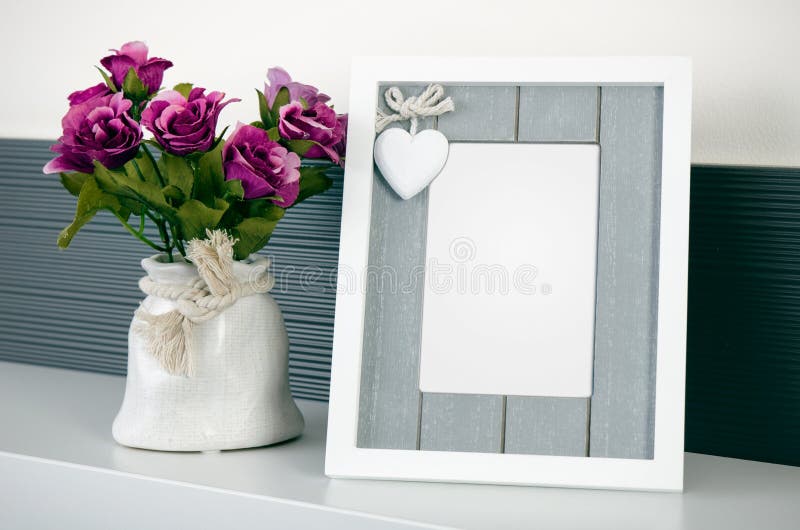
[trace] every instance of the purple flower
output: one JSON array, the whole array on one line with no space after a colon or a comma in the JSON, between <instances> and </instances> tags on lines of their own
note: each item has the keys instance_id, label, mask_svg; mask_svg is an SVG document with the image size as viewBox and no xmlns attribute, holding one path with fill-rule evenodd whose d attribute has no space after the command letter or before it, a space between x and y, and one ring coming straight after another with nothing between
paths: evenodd
<instances>
[{"instance_id":1,"label":"purple flower","mask_svg":"<svg viewBox=\"0 0 800 530\"><path fill-rule=\"evenodd\" d=\"M68 99L71 106L86 102L93 98L105 96L111 94L111 92L106 83L101 83L81 91L75 91L68 96Z\"/></svg>"},{"instance_id":2,"label":"purple flower","mask_svg":"<svg viewBox=\"0 0 800 530\"><path fill-rule=\"evenodd\" d=\"M346 154L347 131L348 121L348 114L341 114L337 116L337 120L342 133L341 140L332 147L340 157L340 163L342 162Z\"/></svg>"},{"instance_id":3,"label":"purple flower","mask_svg":"<svg viewBox=\"0 0 800 530\"><path fill-rule=\"evenodd\" d=\"M44 165L44 173L54 173L67 171L94 172L93 161L97 160L107 167L113 169L123 165L134 157L139 147L142 137L140 125L127 113L132 104L120 92L116 94L93 98L72 106L62 120L63 135L51 150L61 155Z\"/></svg>"},{"instance_id":4,"label":"purple flower","mask_svg":"<svg viewBox=\"0 0 800 530\"><path fill-rule=\"evenodd\" d=\"M279 144L269 139L267 131L256 127L239 123L231 136L226 142L222 152L222 158L226 180L241 179L245 198L250 199L262 197L280 197L273 202L283 208L291 206L297 198L299 192L300 176L300 158L296 153L290 152Z\"/></svg>"},{"instance_id":5,"label":"purple flower","mask_svg":"<svg viewBox=\"0 0 800 530\"><path fill-rule=\"evenodd\" d=\"M123 45L120 50L111 50L116 53L103 58L100 62L111 74L112 79L117 88L121 89L126 76L132 67L148 91L148 95L158 91L162 83L164 71L173 66L173 62L163 59L154 57L148 59L148 48L143 42L133 41Z\"/></svg>"},{"instance_id":6,"label":"purple flower","mask_svg":"<svg viewBox=\"0 0 800 530\"><path fill-rule=\"evenodd\" d=\"M224 93L215 91L205 95L205 88L195 87L190 92L188 98L173 90L164 91L154 98L143 112L141 118L142 125L152 132L159 143L168 152L175 155L183 156L196 151L208 151L214 142L217 122L220 112L228 103L241 100L233 99L223 102Z\"/></svg>"},{"instance_id":7,"label":"purple flower","mask_svg":"<svg viewBox=\"0 0 800 530\"><path fill-rule=\"evenodd\" d=\"M335 163L339 163L340 155L334 147L342 141L344 136L344 129L334 110L323 103L318 103L305 109L300 102L295 101L281 107L279 111L279 120L278 129L281 137L291 140L309 140L316 143L303 155L308 158L329 158Z\"/></svg>"},{"instance_id":8,"label":"purple flower","mask_svg":"<svg viewBox=\"0 0 800 530\"><path fill-rule=\"evenodd\" d=\"M274 67L269 69L267 73L268 83L265 83L265 88L264 92L269 106L271 108L277 95L281 88L285 87L288 89L290 101L298 101L302 98L308 106L312 106L318 103L324 103L330 100L329 96L322 93L315 87L292 81L291 77L286 71L279 67Z\"/></svg>"}]
</instances>

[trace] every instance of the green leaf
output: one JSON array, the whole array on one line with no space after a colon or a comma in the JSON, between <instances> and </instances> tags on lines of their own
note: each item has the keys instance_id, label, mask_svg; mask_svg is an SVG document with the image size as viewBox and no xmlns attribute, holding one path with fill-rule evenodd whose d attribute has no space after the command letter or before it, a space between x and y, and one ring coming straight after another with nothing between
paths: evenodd
<instances>
[{"instance_id":1,"label":"green leaf","mask_svg":"<svg viewBox=\"0 0 800 530\"><path fill-rule=\"evenodd\" d=\"M301 157L305 155L311 147L318 144L316 142L309 140L287 140L287 145L290 150L296 153Z\"/></svg>"},{"instance_id":2,"label":"green leaf","mask_svg":"<svg viewBox=\"0 0 800 530\"><path fill-rule=\"evenodd\" d=\"M153 164L153 160L140 149L134 158L122 167L130 178L136 178L160 187L163 185L158 176L157 167Z\"/></svg>"},{"instance_id":3,"label":"green leaf","mask_svg":"<svg viewBox=\"0 0 800 530\"><path fill-rule=\"evenodd\" d=\"M129 179L128 175L113 171L106 168L99 162L94 161L95 170L93 174L98 184L103 191L118 196L135 198L134 194L126 189L120 182Z\"/></svg>"},{"instance_id":4,"label":"green leaf","mask_svg":"<svg viewBox=\"0 0 800 530\"><path fill-rule=\"evenodd\" d=\"M178 209L177 216L181 225L183 237L188 241L192 239L206 237L206 229L213 229L217 227L227 207L227 203L223 202L226 206L224 209L210 208L198 200L191 199L187 201Z\"/></svg>"},{"instance_id":5,"label":"green leaf","mask_svg":"<svg viewBox=\"0 0 800 530\"><path fill-rule=\"evenodd\" d=\"M244 220L232 229L233 236L238 240L234 247L235 258L241 260L256 252L265 246L269 240L280 218L274 220L261 217L251 217ZM278 208L281 216L283 215L283 210Z\"/></svg>"},{"instance_id":6,"label":"green leaf","mask_svg":"<svg viewBox=\"0 0 800 530\"><path fill-rule=\"evenodd\" d=\"M272 115L270 111L266 97L260 90L256 89L259 105L259 112L263 125L261 128L267 129L270 128L276 124L276 122L273 122Z\"/></svg>"},{"instance_id":7,"label":"green leaf","mask_svg":"<svg viewBox=\"0 0 800 530\"><path fill-rule=\"evenodd\" d=\"M158 167L167 185L171 185L180 189L185 197L190 197L194 181L194 172L189 162L185 158L173 155L165 152L161 156L158 162Z\"/></svg>"},{"instance_id":8,"label":"green leaf","mask_svg":"<svg viewBox=\"0 0 800 530\"><path fill-rule=\"evenodd\" d=\"M267 130L267 132L269 139L276 142L280 140L280 135L277 127L274 127Z\"/></svg>"},{"instance_id":9,"label":"green leaf","mask_svg":"<svg viewBox=\"0 0 800 530\"><path fill-rule=\"evenodd\" d=\"M236 202L229 207L223 215L217 227L230 231L236 225L243 221L245 217L242 215L241 208L242 202Z\"/></svg>"},{"instance_id":10,"label":"green leaf","mask_svg":"<svg viewBox=\"0 0 800 530\"><path fill-rule=\"evenodd\" d=\"M68 173L61 172L60 175L61 183L66 190L74 196L78 196L83 185L90 176L92 175L78 172Z\"/></svg>"},{"instance_id":11,"label":"green leaf","mask_svg":"<svg viewBox=\"0 0 800 530\"><path fill-rule=\"evenodd\" d=\"M326 174L327 167L312 166L310 167L300 167L301 176L299 193L297 198L291 206L295 206L306 199L314 195L322 193L326 191L332 186L333 182Z\"/></svg>"},{"instance_id":12,"label":"green leaf","mask_svg":"<svg viewBox=\"0 0 800 530\"><path fill-rule=\"evenodd\" d=\"M178 83L172 89L180 93L183 97L188 99L190 93L193 87L193 83Z\"/></svg>"},{"instance_id":13,"label":"green leaf","mask_svg":"<svg viewBox=\"0 0 800 530\"><path fill-rule=\"evenodd\" d=\"M104 72L100 67L94 66L100 73L109 89L113 93L117 93L118 90L114 83L111 79L106 72Z\"/></svg>"},{"instance_id":14,"label":"green leaf","mask_svg":"<svg viewBox=\"0 0 800 530\"><path fill-rule=\"evenodd\" d=\"M143 143L154 147L161 152L164 152L164 148L154 139L145 139L141 141Z\"/></svg>"},{"instance_id":15,"label":"green leaf","mask_svg":"<svg viewBox=\"0 0 800 530\"><path fill-rule=\"evenodd\" d=\"M173 205L178 205L182 204L186 200L186 196L182 190L176 186L171 184L162 188L162 192L165 197L171 201Z\"/></svg>"},{"instance_id":16,"label":"green leaf","mask_svg":"<svg viewBox=\"0 0 800 530\"><path fill-rule=\"evenodd\" d=\"M290 99L289 92L287 87L282 87L276 95L271 108L270 113L272 121L269 127L276 126L279 122L279 111L281 107L289 103Z\"/></svg>"},{"instance_id":17,"label":"green leaf","mask_svg":"<svg viewBox=\"0 0 800 530\"><path fill-rule=\"evenodd\" d=\"M225 191L224 198L227 199L243 200L244 196L244 191L241 180L236 179L226 180L224 184L225 186Z\"/></svg>"},{"instance_id":18,"label":"green leaf","mask_svg":"<svg viewBox=\"0 0 800 530\"><path fill-rule=\"evenodd\" d=\"M205 155L207 151L193 151L183 157L195 166L193 167L197 167L196 166L197 161Z\"/></svg>"},{"instance_id":19,"label":"green leaf","mask_svg":"<svg viewBox=\"0 0 800 530\"><path fill-rule=\"evenodd\" d=\"M89 177L85 181L80 190L73 222L68 226L62 230L58 237L58 246L61 248L67 248L78 231L95 216L98 211L105 209L109 209L123 215L126 219L128 214L122 206L116 197L105 192L100 188L97 182L93 177Z\"/></svg>"},{"instance_id":20,"label":"green leaf","mask_svg":"<svg viewBox=\"0 0 800 530\"><path fill-rule=\"evenodd\" d=\"M117 175L118 172L114 172L102 166L99 162L95 162L95 170L93 175L101 189L105 192L116 196L122 205L138 215L145 209L144 205L138 199L135 194L120 184L117 180L127 180L127 174L121 174Z\"/></svg>"},{"instance_id":21,"label":"green leaf","mask_svg":"<svg viewBox=\"0 0 800 530\"><path fill-rule=\"evenodd\" d=\"M261 217L270 220L278 220L282 218L284 213L284 209L278 206L269 198L259 198L245 201L240 207L242 214L245 218L256 217Z\"/></svg>"},{"instance_id":22,"label":"green leaf","mask_svg":"<svg viewBox=\"0 0 800 530\"><path fill-rule=\"evenodd\" d=\"M138 76L134 68L132 66L128 71L125 77L122 88L124 94L129 98L136 101L142 101L146 99L149 92Z\"/></svg>"},{"instance_id":23,"label":"green leaf","mask_svg":"<svg viewBox=\"0 0 800 530\"><path fill-rule=\"evenodd\" d=\"M229 128L229 126L226 126L213 142L209 150L213 150L219 145L224 142L223 138L225 134Z\"/></svg>"},{"instance_id":24,"label":"green leaf","mask_svg":"<svg viewBox=\"0 0 800 530\"><path fill-rule=\"evenodd\" d=\"M267 130L267 128L265 124L261 121L256 121L249 123L249 125L265 130Z\"/></svg>"},{"instance_id":25,"label":"green leaf","mask_svg":"<svg viewBox=\"0 0 800 530\"><path fill-rule=\"evenodd\" d=\"M224 186L225 181L221 155L222 147L222 143L214 149L202 155L197 162L197 168L195 172L195 185L193 189L193 198L198 199L209 207L213 207L215 197L222 197L225 191Z\"/></svg>"},{"instance_id":26,"label":"green leaf","mask_svg":"<svg viewBox=\"0 0 800 530\"><path fill-rule=\"evenodd\" d=\"M160 186L131 176L127 172L111 171L95 160L95 177L103 190L118 197L123 197L128 201L139 202L148 209L155 211L170 222L177 222L176 211L167 201ZM142 211L134 209L135 214Z\"/></svg>"},{"instance_id":27,"label":"green leaf","mask_svg":"<svg viewBox=\"0 0 800 530\"><path fill-rule=\"evenodd\" d=\"M272 105L271 109L273 113L277 112L280 108L290 102L290 97L288 88L284 86L277 93Z\"/></svg>"}]
</instances>

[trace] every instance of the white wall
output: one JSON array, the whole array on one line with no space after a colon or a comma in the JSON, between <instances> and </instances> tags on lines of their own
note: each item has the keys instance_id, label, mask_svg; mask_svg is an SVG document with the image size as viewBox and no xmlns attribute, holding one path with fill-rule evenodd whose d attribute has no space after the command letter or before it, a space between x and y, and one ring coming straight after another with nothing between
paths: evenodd
<instances>
[{"instance_id":1,"label":"white wall","mask_svg":"<svg viewBox=\"0 0 800 530\"><path fill-rule=\"evenodd\" d=\"M18 0L3 6L0 28L0 103L0 137L55 138L60 134L59 119L65 111L68 92L94 84L100 79L93 66L107 49L133 39L145 40L156 55L174 60L175 67L166 74L165 85L187 80L208 88L223 90L245 101L224 111L222 121L253 120L257 112L253 88L262 86L267 66L284 65L297 79L320 86L335 98L338 110L347 110L349 62L352 55L688 55L694 59L694 119L693 162L710 163L800 166L800 3L796 0L628 0L468 1L439 0L345 1L293 0L142 1Z\"/></svg>"}]
</instances>

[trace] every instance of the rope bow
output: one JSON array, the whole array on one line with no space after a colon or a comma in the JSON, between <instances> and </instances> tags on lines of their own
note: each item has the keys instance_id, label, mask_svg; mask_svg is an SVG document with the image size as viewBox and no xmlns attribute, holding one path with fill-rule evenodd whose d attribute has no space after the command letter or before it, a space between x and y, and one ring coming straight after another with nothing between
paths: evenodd
<instances>
[{"instance_id":1,"label":"rope bow","mask_svg":"<svg viewBox=\"0 0 800 530\"><path fill-rule=\"evenodd\" d=\"M268 271L269 261L264 257L256 257L252 262L254 274L245 282L238 282L233 273L233 247L236 241L220 230L207 230L207 238L203 240L195 239L189 242L187 256L197 268L200 277L188 285L161 284L146 276L139 281L139 287L145 294L175 301L177 306L174 310L161 314L153 315L141 306L134 312L138 320L134 329L143 335L148 350L168 374L192 376L194 371L192 336L193 325L210 320L235 303L239 298L268 291L274 286L274 279Z\"/></svg>"},{"instance_id":2,"label":"rope bow","mask_svg":"<svg viewBox=\"0 0 800 530\"><path fill-rule=\"evenodd\" d=\"M379 133L392 123L400 121L410 120L410 135L415 135L417 131L418 119L422 117L438 116L454 110L454 105L450 97L443 99L444 89L440 84L431 84L418 96L412 96L406 99L398 86L391 87L385 91L384 96L387 105L395 114L388 114L377 108L376 125L376 132Z\"/></svg>"}]
</instances>

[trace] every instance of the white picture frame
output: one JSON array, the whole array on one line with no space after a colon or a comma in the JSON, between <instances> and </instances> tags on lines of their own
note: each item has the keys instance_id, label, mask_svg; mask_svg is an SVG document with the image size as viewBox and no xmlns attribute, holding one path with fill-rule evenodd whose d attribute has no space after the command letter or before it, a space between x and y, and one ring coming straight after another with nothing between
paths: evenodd
<instances>
[{"instance_id":1,"label":"white picture frame","mask_svg":"<svg viewBox=\"0 0 800 530\"><path fill-rule=\"evenodd\" d=\"M455 482L664 491L682 491L683 483L684 406L691 112L691 71L689 59L672 57L600 58L461 58L377 57L355 59L352 68L347 152L339 260L339 286L337 294L325 471L329 477ZM364 336L365 289L350 287L367 267L370 236L370 215L374 167L375 114L381 84L428 83L480 85L590 85L607 86L650 85L663 87L663 106L658 254L656 357L653 452L649 459L366 448L357 446L362 341Z\"/></svg>"}]
</instances>

